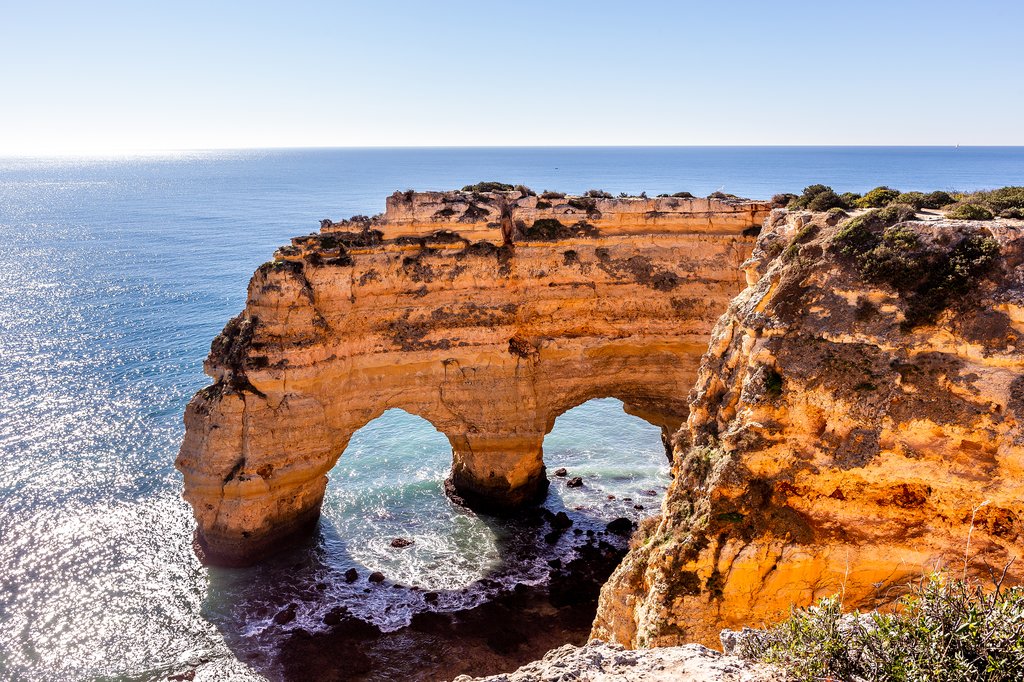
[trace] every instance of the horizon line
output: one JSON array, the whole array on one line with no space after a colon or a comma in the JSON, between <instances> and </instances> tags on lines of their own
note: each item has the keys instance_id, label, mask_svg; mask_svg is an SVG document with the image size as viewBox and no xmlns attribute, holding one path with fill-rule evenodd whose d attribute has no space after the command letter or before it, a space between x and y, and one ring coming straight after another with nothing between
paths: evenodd
<instances>
[{"instance_id":1,"label":"horizon line","mask_svg":"<svg viewBox=\"0 0 1024 682\"><path fill-rule=\"evenodd\" d=\"M584 149L782 149L792 148L811 149L1017 149L1024 149L1024 144L993 145L989 144L962 145L957 144L747 144L604 144L528 145L458 145L326 145L320 146L298 145L219 147L145 148L108 150L32 151L7 152L0 149L0 158L114 157L166 155L196 153L288 151L366 150L441 150Z\"/></svg>"}]
</instances>

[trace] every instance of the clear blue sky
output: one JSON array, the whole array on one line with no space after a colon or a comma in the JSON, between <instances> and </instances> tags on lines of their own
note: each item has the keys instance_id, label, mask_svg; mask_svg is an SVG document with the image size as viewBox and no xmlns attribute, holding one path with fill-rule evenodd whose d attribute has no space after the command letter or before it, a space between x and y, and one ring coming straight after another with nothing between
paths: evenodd
<instances>
[{"instance_id":1,"label":"clear blue sky","mask_svg":"<svg viewBox=\"0 0 1024 682\"><path fill-rule=\"evenodd\" d=\"M50 2L43 0L0 0L0 154L292 146L839 144L1024 144L1024 3L1018 0L809 2L654 2L557 1L473 2L362 0L358 2L191 2Z\"/></svg>"}]
</instances>

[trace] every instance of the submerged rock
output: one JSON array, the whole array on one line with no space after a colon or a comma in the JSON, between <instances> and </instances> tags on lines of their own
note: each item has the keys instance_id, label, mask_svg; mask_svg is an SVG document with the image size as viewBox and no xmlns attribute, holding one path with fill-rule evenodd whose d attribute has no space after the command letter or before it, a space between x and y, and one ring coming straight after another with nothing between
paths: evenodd
<instances>
[{"instance_id":1,"label":"submerged rock","mask_svg":"<svg viewBox=\"0 0 1024 682\"><path fill-rule=\"evenodd\" d=\"M632 532L634 525L632 521L628 518L623 517L619 517L610 522L606 526L607 533L608 532L620 535L627 535Z\"/></svg>"}]
</instances>

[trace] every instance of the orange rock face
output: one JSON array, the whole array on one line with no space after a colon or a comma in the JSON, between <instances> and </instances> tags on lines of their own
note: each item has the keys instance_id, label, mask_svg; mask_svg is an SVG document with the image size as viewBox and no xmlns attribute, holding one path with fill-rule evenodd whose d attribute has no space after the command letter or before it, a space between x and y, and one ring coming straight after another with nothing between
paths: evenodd
<instances>
[{"instance_id":1,"label":"orange rock face","mask_svg":"<svg viewBox=\"0 0 1024 682\"><path fill-rule=\"evenodd\" d=\"M756 231L770 210L765 203L728 200L539 198L515 193L450 193L394 194L383 217L335 224L326 220L320 233L294 240L252 276L246 308L214 342L205 369L216 383L195 395L186 412L186 435L176 464L186 480L184 495L194 509L200 543L211 560L233 563L254 561L317 520L328 474L356 430L391 407L423 416L449 439L454 453L450 490L474 506L504 509L539 499L547 488L540 443L560 413L595 397L618 397L632 412L673 433L688 415L685 387L692 385L715 320L744 285L740 264L750 255Z\"/></svg>"},{"instance_id":2,"label":"orange rock face","mask_svg":"<svg viewBox=\"0 0 1024 682\"><path fill-rule=\"evenodd\" d=\"M768 624L823 596L841 592L847 607L873 608L890 602L924 572L942 568L985 578L1016 557L1007 574L1007 584L1024 581L1024 576L1024 371L1024 225L1021 221L969 222L938 221L830 226L824 216L775 212L769 220L746 267L748 284L716 326L694 389L688 421L676 436L673 480L660 517L641 529L629 554L603 589L592 636L633 646L670 645L694 641L715 645L720 629Z\"/></svg>"}]
</instances>

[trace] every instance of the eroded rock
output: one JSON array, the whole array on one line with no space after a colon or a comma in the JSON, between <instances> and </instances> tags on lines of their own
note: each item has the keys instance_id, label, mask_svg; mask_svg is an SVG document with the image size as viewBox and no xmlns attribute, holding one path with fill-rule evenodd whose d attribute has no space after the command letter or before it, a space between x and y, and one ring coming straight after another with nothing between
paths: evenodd
<instances>
[{"instance_id":1,"label":"eroded rock","mask_svg":"<svg viewBox=\"0 0 1024 682\"><path fill-rule=\"evenodd\" d=\"M644 524L633 538L633 548L603 589L593 635L633 646L663 646L695 641L715 646L720 629L772 623L821 597L842 591L845 608L867 610L894 600L923 573L945 567L987 580L990 570L1024 554L1024 409L1016 402L1024 366L1024 222L905 221L892 225L843 222L831 226L821 215L775 212L769 219L745 268L748 284L716 326L693 391L688 422L675 436L673 476L660 519ZM1009 567L1005 584L1023 582L1024 568L1019 561Z\"/></svg>"},{"instance_id":2,"label":"eroded rock","mask_svg":"<svg viewBox=\"0 0 1024 682\"><path fill-rule=\"evenodd\" d=\"M541 442L559 414L593 397L619 397L628 410L672 434L688 415L684 386L691 385L715 319L744 284L740 265L754 246L750 232L769 213L766 202L676 197L615 199L568 197L545 199L515 192L401 192L389 198L384 216L325 223L319 233L295 239L252 276L245 309L215 341L204 368L216 383L194 396L185 414L186 435L176 462L199 527L198 546L208 559L223 563L249 563L305 534L317 521L328 473L356 430L392 407L423 417L447 436L454 452L448 489L453 498L481 510L508 511L543 499L549 484L542 458ZM501 225L510 214L516 234L506 244Z\"/></svg>"}]
</instances>

